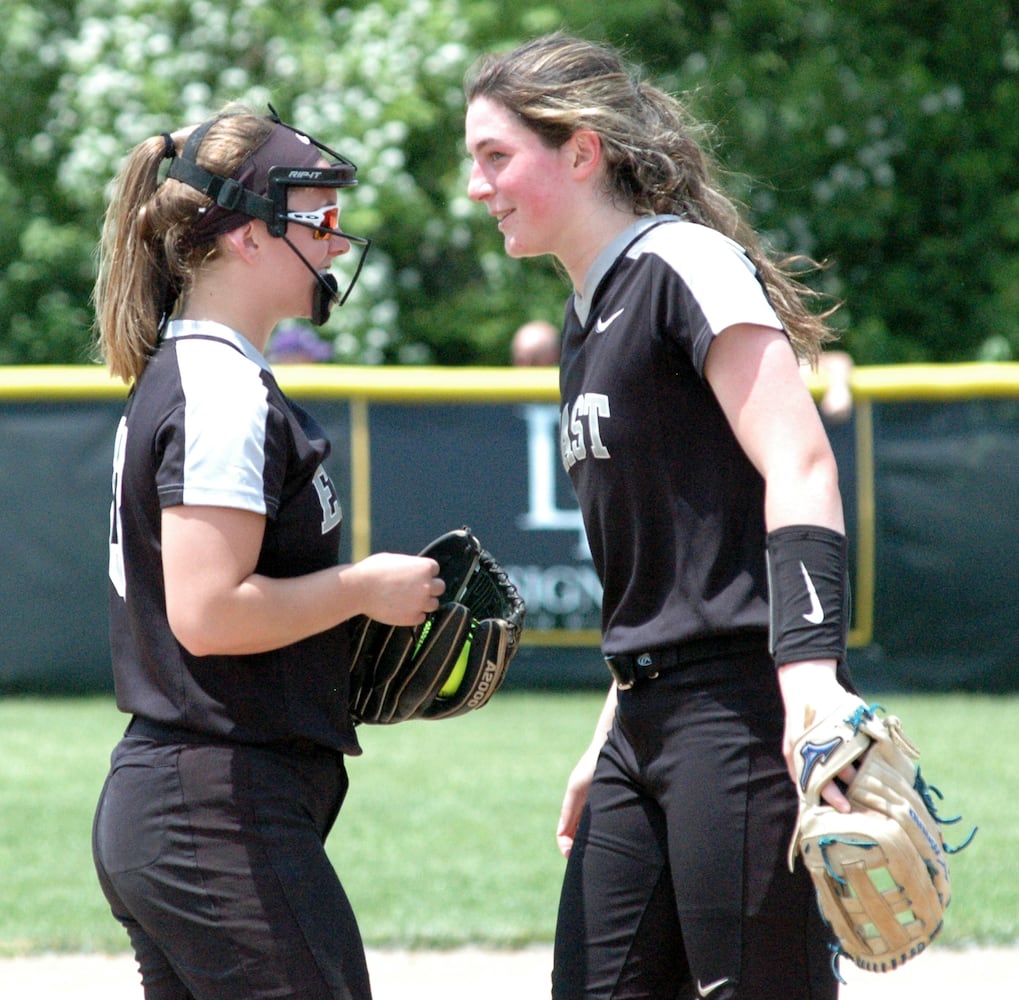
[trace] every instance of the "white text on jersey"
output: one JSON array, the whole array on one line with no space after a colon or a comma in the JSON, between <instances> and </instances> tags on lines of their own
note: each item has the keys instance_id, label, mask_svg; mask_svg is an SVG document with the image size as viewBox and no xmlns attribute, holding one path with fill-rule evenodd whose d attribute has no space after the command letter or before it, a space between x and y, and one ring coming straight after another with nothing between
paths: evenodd
<instances>
[{"instance_id":1,"label":"white text on jersey","mask_svg":"<svg viewBox=\"0 0 1019 1000\"><path fill-rule=\"evenodd\" d=\"M563 464L567 472L576 463L588 457L588 443L592 458L608 459L611 455L601 439L600 420L610 418L609 398L603 393L586 393L579 396L570 408L569 403L562 408L560 420L560 444Z\"/></svg>"}]
</instances>

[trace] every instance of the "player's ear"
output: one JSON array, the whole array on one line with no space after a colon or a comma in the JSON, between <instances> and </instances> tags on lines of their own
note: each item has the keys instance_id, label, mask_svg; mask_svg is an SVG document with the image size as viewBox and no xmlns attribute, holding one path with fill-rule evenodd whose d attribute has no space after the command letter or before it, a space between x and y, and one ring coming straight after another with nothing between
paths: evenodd
<instances>
[{"instance_id":1,"label":"player's ear","mask_svg":"<svg viewBox=\"0 0 1019 1000\"><path fill-rule=\"evenodd\" d=\"M250 261L258 249L260 242L259 236L265 237L264 233L259 233L254 221L250 221L224 234L220 238L225 249L246 261Z\"/></svg>"},{"instance_id":2,"label":"player's ear","mask_svg":"<svg viewBox=\"0 0 1019 1000\"><path fill-rule=\"evenodd\" d=\"M601 139L598 133L590 129L579 129L568 140L568 153L571 157L571 163L575 176L582 180L587 178L598 168L602 161L602 148Z\"/></svg>"}]
</instances>

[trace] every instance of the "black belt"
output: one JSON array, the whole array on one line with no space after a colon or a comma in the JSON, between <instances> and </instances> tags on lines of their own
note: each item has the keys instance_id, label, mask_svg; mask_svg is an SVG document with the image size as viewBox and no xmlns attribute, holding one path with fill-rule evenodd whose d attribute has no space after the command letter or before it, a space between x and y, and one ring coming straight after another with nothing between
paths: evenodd
<instances>
[{"instance_id":1,"label":"black belt","mask_svg":"<svg viewBox=\"0 0 1019 1000\"><path fill-rule=\"evenodd\" d=\"M639 680L657 678L661 672L686 664L752 652L765 652L767 648L767 632L718 636L692 640L679 645L654 648L635 653L613 654L603 657L619 689L628 690Z\"/></svg>"},{"instance_id":2,"label":"black belt","mask_svg":"<svg viewBox=\"0 0 1019 1000\"><path fill-rule=\"evenodd\" d=\"M133 716L125 732L125 736L132 736L167 744L196 743L204 743L215 741L209 735L175 725L154 721L143 717Z\"/></svg>"},{"instance_id":3,"label":"black belt","mask_svg":"<svg viewBox=\"0 0 1019 1000\"><path fill-rule=\"evenodd\" d=\"M302 754L317 753L337 753L329 748L302 737L297 737L263 743L250 743L235 741L223 736L215 736L171 724L159 722L138 716L133 716L125 732L125 736L137 737L165 744L195 744L215 746L245 746L256 749L290 752Z\"/></svg>"}]
</instances>

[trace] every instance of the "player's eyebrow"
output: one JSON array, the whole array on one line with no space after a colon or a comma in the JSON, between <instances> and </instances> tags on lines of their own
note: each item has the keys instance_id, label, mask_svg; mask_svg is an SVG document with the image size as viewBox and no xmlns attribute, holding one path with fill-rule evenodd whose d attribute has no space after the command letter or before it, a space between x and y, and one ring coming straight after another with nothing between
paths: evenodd
<instances>
[{"instance_id":1,"label":"player's eyebrow","mask_svg":"<svg viewBox=\"0 0 1019 1000\"><path fill-rule=\"evenodd\" d=\"M472 155L476 155L482 152L490 146L498 143L497 139L490 137L486 137L477 141L474 145L473 151L469 145L465 144L466 152L468 156Z\"/></svg>"}]
</instances>

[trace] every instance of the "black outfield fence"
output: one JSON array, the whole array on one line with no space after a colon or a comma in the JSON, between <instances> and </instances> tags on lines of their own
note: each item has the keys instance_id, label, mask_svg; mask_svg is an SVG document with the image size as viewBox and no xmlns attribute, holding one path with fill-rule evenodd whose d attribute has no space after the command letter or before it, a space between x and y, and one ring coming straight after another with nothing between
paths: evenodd
<instances>
[{"instance_id":1,"label":"black outfield fence","mask_svg":"<svg viewBox=\"0 0 1019 1000\"><path fill-rule=\"evenodd\" d=\"M828 427L839 460L852 549L854 604L850 659L859 684L868 689L1019 691L1019 363L857 368L852 375L855 409L849 421ZM277 371L284 389L322 421L334 444L329 470L340 490L345 514L345 560L383 549L413 552L439 532L467 523L507 567L529 601L529 628L507 684L534 687L569 687L608 684L598 651L599 590L569 485L560 463L556 374L548 370L292 366ZM105 605L112 445L126 390L95 367L0 368L0 610L0 692L84 692L110 689Z\"/></svg>"}]
</instances>

